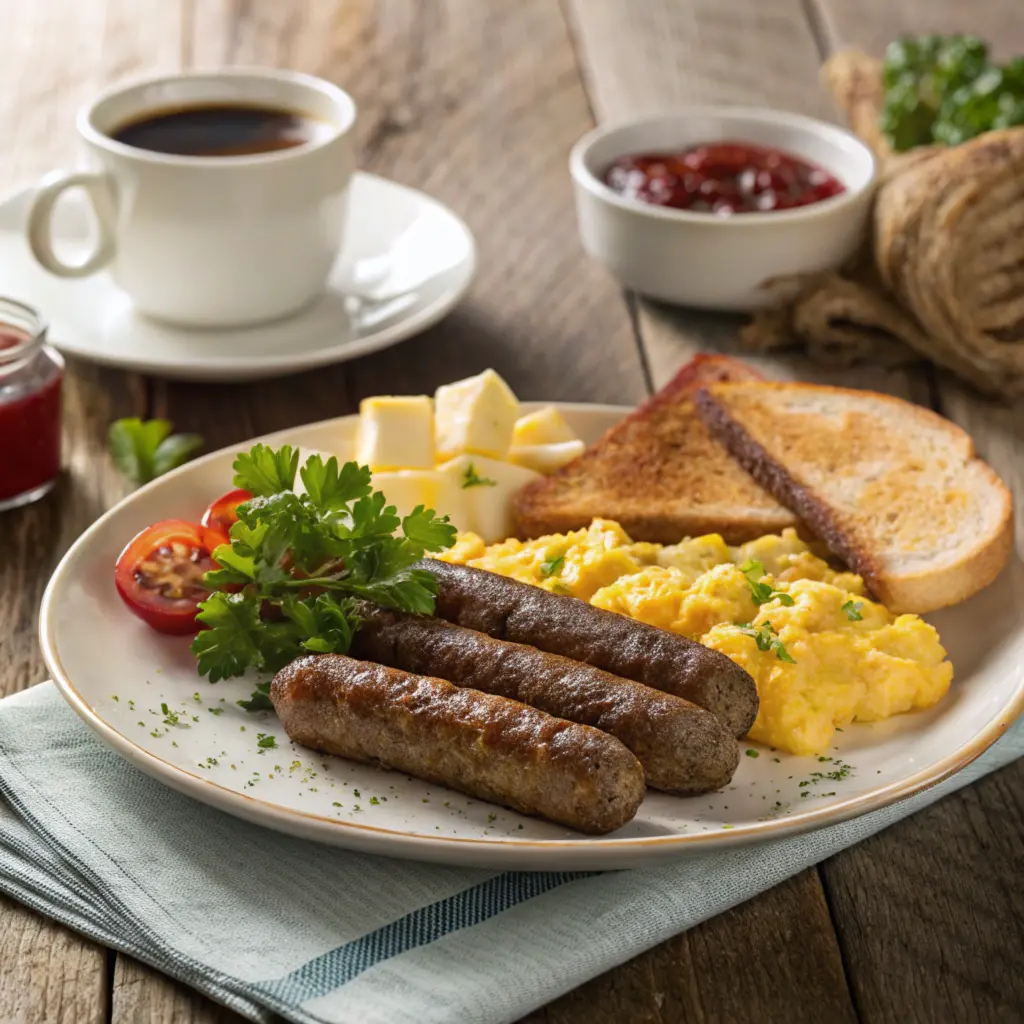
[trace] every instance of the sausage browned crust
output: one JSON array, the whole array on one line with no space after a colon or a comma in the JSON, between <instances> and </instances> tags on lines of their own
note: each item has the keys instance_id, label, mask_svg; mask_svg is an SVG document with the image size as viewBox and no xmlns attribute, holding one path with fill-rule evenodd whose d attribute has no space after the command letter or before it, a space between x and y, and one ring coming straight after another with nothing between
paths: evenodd
<instances>
[{"instance_id":1,"label":"sausage browned crust","mask_svg":"<svg viewBox=\"0 0 1024 1024\"><path fill-rule=\"evenodd\" d=\"M359 611L361 624L352 644L352 655L423 675L440 677L457 684L519 701L555 716L593 726L616 737L635 754L644 769L648 785L671 793L694 794L722 788L730 781L740 757L736 740L712 713L685 700L579 662L528 646L499 640L438 618L400 613L363 603Z\"/></svg>"},{"instance_id":2,"label":"sausage browned crust","mask_svg":"<svg viewBox=\"0 0 1024 1024\"><path fill-rule=\"evenodd\" d=\"M582 600L556 594L488 571L429 559L418 564L433 573L439 583L435 615L502 640L527 644L552 653L559 654L683 698L714 713L736 737L747 733L758 712L758 695L753 679L728 657L678 635L593 606Z\"/></svg>"},{"instance_id":3,"label":"sausage browned crust","mask_svg":"<svg viewBox=\"0 0 1024 1024\"><path fill-rule=\"evenodd\" d=\"M289 738L302 745L354 760L392 768L528 814L541 816L587 833L605 833L620 827L634 816L644 795L644 774L638 761L621 742L596 729L556 718L526 705L440 680L333 654L299 658L275 675L269 694Z\"/></svg>"}]
</instances>

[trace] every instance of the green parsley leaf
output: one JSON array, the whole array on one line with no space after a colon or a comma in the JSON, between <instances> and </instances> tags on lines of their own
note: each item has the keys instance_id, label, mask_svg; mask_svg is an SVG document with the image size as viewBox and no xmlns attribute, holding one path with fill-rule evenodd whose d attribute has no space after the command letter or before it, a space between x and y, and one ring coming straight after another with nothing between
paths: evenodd
<instances>
[{"instance_id":1,"label":"green parsley leaf","mask_svg":"<svg viewBox=\"0 0 1024 1024\"><path fill-rule=\"evenodd\" d=\"M255 563L253 556L246 553L247 549L242 543L236 547L229 544L217 546L211 554L220 568L208 572L204 578L204 582L213 589L227 585L244 585L256 582ZM248 530L244 523L236 523L231 527L241 526L242 530Z\"/></svg>"},{"instance_id":2,"label":"green parsley leaf","mask_svg":"<svg viewBox=\"0 0 1024 1024\"><path fill-rule=\"evenodd\" d=\"M257 746L262 749L270 749L276 747L276 737L271 734L257 733Z\"/></svg>"},{"instance_id":3,"label":"green parsley leaf","mask_svg":"<svg viewBox=\"0 0 1024 1024\"><path fill-rule=\"evenodd\" d=\"M746 756L753 758L758 758L760 755L758 750L752 748L748 748L745 752Z\"/></svg>"},{"instance_id":4,"label":"green parsley leaf","mask_svg":"<svg viewBox=\"0 0 1024 1024\"><path fill-rule=\"evenodd\" d=\"M472 462L467 465L463 475L461 487L464 489L481 486L485 486L492 487L497 486L497 481L484 477L478 475Z\"/></svg>"},{"instance_id":5,"label":"green parsley leaf","mask_svg":"<svg viewBox=\"0 0 1024 1024\"><path fill-rule=\"evenodd\" d=\"M240 453L233 464L234 474L233 482L235 487L247 490L256 497L269 496L292 490L298 465L299 451L286 444L276 451L263 444L257 444L247 453Z\"/></svg>"},{"instance_id":6,"label":"green parsley leaf","mask_svg":"<svg viewBox=\"0 0 1024 1024\"><path fill-rule=\"evenodd\" d=\"M548 578L560 574L565 561L565 555L562 554L541 563L540 568L540 573L542 577Z\"/></svg>"},{"instance_id":7,"label":"green parsley leaf","mask_svg":"<svg viewBox=\"0 0 1024 1024\"><path fill-rule=\"evenodd\" d=\"M796 661L789 654L784 645L781 641L775 641L773 645L777 658L785 663L796 664Z\"/></svg>"},{"instance_id":8,"label":"green parsley leaf","mask_svg":"<svg viewBox=\"0 0 1024 1024\"><path fill-rule=\"evenodd\" d=\"M863 606L863 602L850 599L841 606L849 621L861 621L863 617L860 610Z\"/></svg>"},{"instance_id":9,"label":"green parsley leaf","mask_svg":"<svg viewBox=\"0 0 1024 1024\"><path fill-rule=\"evenodd\" d=\"M168 420L156 419L144 421L138 418L125 418L113 421L108 432L108 442L110 451L118 470L138 487L182 465L195 455L203 446L203 438L196 434L172 434L172 425Z\"/></svg>"},{"instance_id":10,"label":"green parsley leaf","mask_svg":"<svg viewBox=\"0 0 1024 1024\"><path fill-rule=\"evenodd\" d=\"M351 598L339 598L329 593L301 600L288 597L282 602L282 610L286 616L298 625L303 635L301 645L305 650L316 653L346 652L349 648L359 621L355 608L356 602Z\"/></svg>"},{"instance_id":11,"label":"green parsley leaf","mask_svg":"<svg viewBox=\"0 0 1024 1024\"><path fill-rule=\"evenodd\" d=\"M172 711L166 703L161 703L160 709L164 717L163 720L164 724L171 726L176 726L178 723L180 718L180 714L174 711Z\"/></svg>"},{"instance_id":12,"label":"green parsley leaf","mask_svg":"<svg viewBox=\"0 0 1024 1024\"><path fill-rule=\"evenodd\" d=\"M310 500L318 508L326 510L343 509L348 503L369 496L372 492L370 468L349 461L339 469L337 459L332 455L325 464L319 455L312 455L300 471L300 476Z\"/></svg>"},{"instance_id":13,"label":"green parsley leaf","mask_svg":"<svg viewBox=\"0 0 1024 1024\"><path fill-rule=\"evenodd\" d=\"M766 575L763 563L756 560L749 560L738 567L740 572L745 576L755 605L760 606L773 600L778 600L781 605L790 606L794 605L794 600L789 594L775 590L768 584L760 581Z\"/></svg>"},{"instance_id":14,"label":"green parsley leaf","mask_svg":"<svg viewBox=\"0 0 1024 1024\"><path fill-rule=\"evenodd\" d=\"M765 621L761 626L755 629L749 624L743 624L738 627L741 633L754 639L759 651L774 651L778 660L792 664L796 663L787 651L784 645L775 632L770 621Z\"/></svg>"},{"instance_id":15,"label":"green parsley leaf","mask_svg":"<svg viewBox=\"0 0 1024 1024\"><path fill-rule=\"evenodd\" d=\"M427 552L444 550L453 546L457 531L447 515L438 517L433 509L429 509L422 506L416 506L410 514L402 519L401 526L405 539L403 549L406 556L411 557L414 553L417 562Z\"/></svg>"},{"instance_id":16,"label":"green parsley leaf","mask_svg":"<svg viewBox=\"0 0 1024 1024\"><path fill-rule=\"evenodd\" d=\"M235 702L246 711L253 712L274 709L269 697L270 683L259 683L255 688L248 701L242 700Z\"/></svg>"},{"instance_id":17,"label":"green parsley leaf","mask_svg":"<svg viewBox=\"0 0 1024 1024\"><path fill-rule=\"evenodd\" d=\"M293 659L290 655L294 640L289 623L265 622L260 618L261 600L254 586L239 593L230 594L215 592L201 604L196 618L208 627L198 633L190 648L197 659L199 674L208 676L211 682L243 674L249 668L276 671Z\"/></svg>"},{"instance_id":18,"label":"green parsley leaf","mask_svg":"<svg viewBox=\"0 0 1024 1024\"><path fill-rule=\"evenodd\" d=\"M748 560L738 566L739 571L749 578L758 580L765 575L765 568L763 562L756 560Z\"/></svg>"}]
</instances>

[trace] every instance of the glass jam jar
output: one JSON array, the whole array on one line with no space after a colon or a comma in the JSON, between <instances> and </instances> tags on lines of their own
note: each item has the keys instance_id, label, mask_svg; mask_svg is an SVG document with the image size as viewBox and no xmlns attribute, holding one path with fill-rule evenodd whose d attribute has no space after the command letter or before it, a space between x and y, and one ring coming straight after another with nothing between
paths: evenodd
<instances>
[{"instance_id":1,"label":"glass jam jar","mask_svg":"<svg viewBox=\"0 0 1024 1024\"><path fill-rule=\"evenodd\" d=\"M11 299L0 298L0 512L40 499L52 488L59 474L61 449L61 389L65 362L60 354L45 343L47 325L33 308Z\"/></svg>"}]
</instances>

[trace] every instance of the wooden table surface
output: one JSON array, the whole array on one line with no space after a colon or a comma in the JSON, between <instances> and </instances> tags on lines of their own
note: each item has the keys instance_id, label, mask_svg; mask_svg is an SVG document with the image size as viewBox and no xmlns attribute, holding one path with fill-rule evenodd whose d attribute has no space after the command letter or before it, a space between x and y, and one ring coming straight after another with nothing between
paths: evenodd
<instances>
[{"instance_id":1,"label":"wooden table surface","mask_svg":"<svg viewBox=\"0 0 1024 1024\"><path fill-rule=\"evenodd\" d=\"M878 53L900 31L973 31L991 40L998 57L1024 52L1024 15L1017 0L383 0L0 0L6 45L0 73L1 187L12 189L76 158L72 112L97 89L125 75L187 67L246 63L288 66L324 76L348 88L360 106L363 167L436 195L467 219L480 245L480 272L470 296L444 323L399 347L339 367L254 385L186 385L73 363L66 383L65 478L47 499L0 521L0 695L18 691L46 675L36 638L36 612L46 579L71 541L126 491L104 450L107 425L118 416L167 416L181 429L200 431L211 449L294 424L355 411L361 396L425 391L493 365L524 399L636 403L699 348L729 348L735 324L723 318L669 311L634 300L585 258L578 243L565 161L572 141L597 122L705 101L757 103L835 118L816 78L822 56L847 43ZM1024 767L1023 761L595 980L527 1018L533 1024L611 1024L621 1022L1018 1021L1024 1019ZM205 1024L239 1019L171 980L0 897L0 1022ZM952 380L923 366L895 371L867 368L831 376L795 357L769 364L775 374L872 387L919 400L964 425L1024 505L1024 413L991 406Z\"/></svg>"}]
</instances>

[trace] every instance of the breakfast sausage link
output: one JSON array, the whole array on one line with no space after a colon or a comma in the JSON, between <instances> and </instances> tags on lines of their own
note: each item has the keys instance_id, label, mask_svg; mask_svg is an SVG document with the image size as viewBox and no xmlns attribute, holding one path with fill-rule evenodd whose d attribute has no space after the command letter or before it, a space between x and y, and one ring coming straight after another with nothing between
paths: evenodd
<instances>
[{"instance_id":1,"label":"breakfast sausage link","mask_svg":"<svg viewBox=\"0 0 1024 1024\"><path fill-rule=\"evenodd\" d=\"M390 768L589 833L600 834L619 828L634 816L644 795L644 774L638 761L621 742L594 728L562 720L505 698L455 686L446 681L333 654L299 658L275 675L269 694L289 738L302 745L354 760Z\"/></svg>"},{"instance_id":2,"label":"breakfast sausage link","mask_svg":"<svg viewBox=\"0 0 1024 1024\"><path fill-rule=\"evenodd\" d=\"M681 636L597 607L572 597L559 595L488 571L429 559L418 564L433 574L439 583L435 615L499 639L531 645L547 652L559 654L683 698L712 712L736 736L744 735L754 722L759 706L754 680L728 657Z\"/></svg>"},{"instance_id":3,"label":"breakfast sausage link","mask_svg":"<svg viewBox=\"0 0 1024 1024\"><path fill-rule=\"evenodd\" d=\"M555 716L598 728L617 738L636 755L644 769L648 785L671 793L694 794L722 788L730 781L739 760L739 748L734 738L712 713L685 700L579 662L525 645L496 640L485 634L440 619L386 610L365 602L359 607L360 627L353 641L352 655L420 674L440 677L457 684L518 701Z\"/></svg>"}]
</instances>

